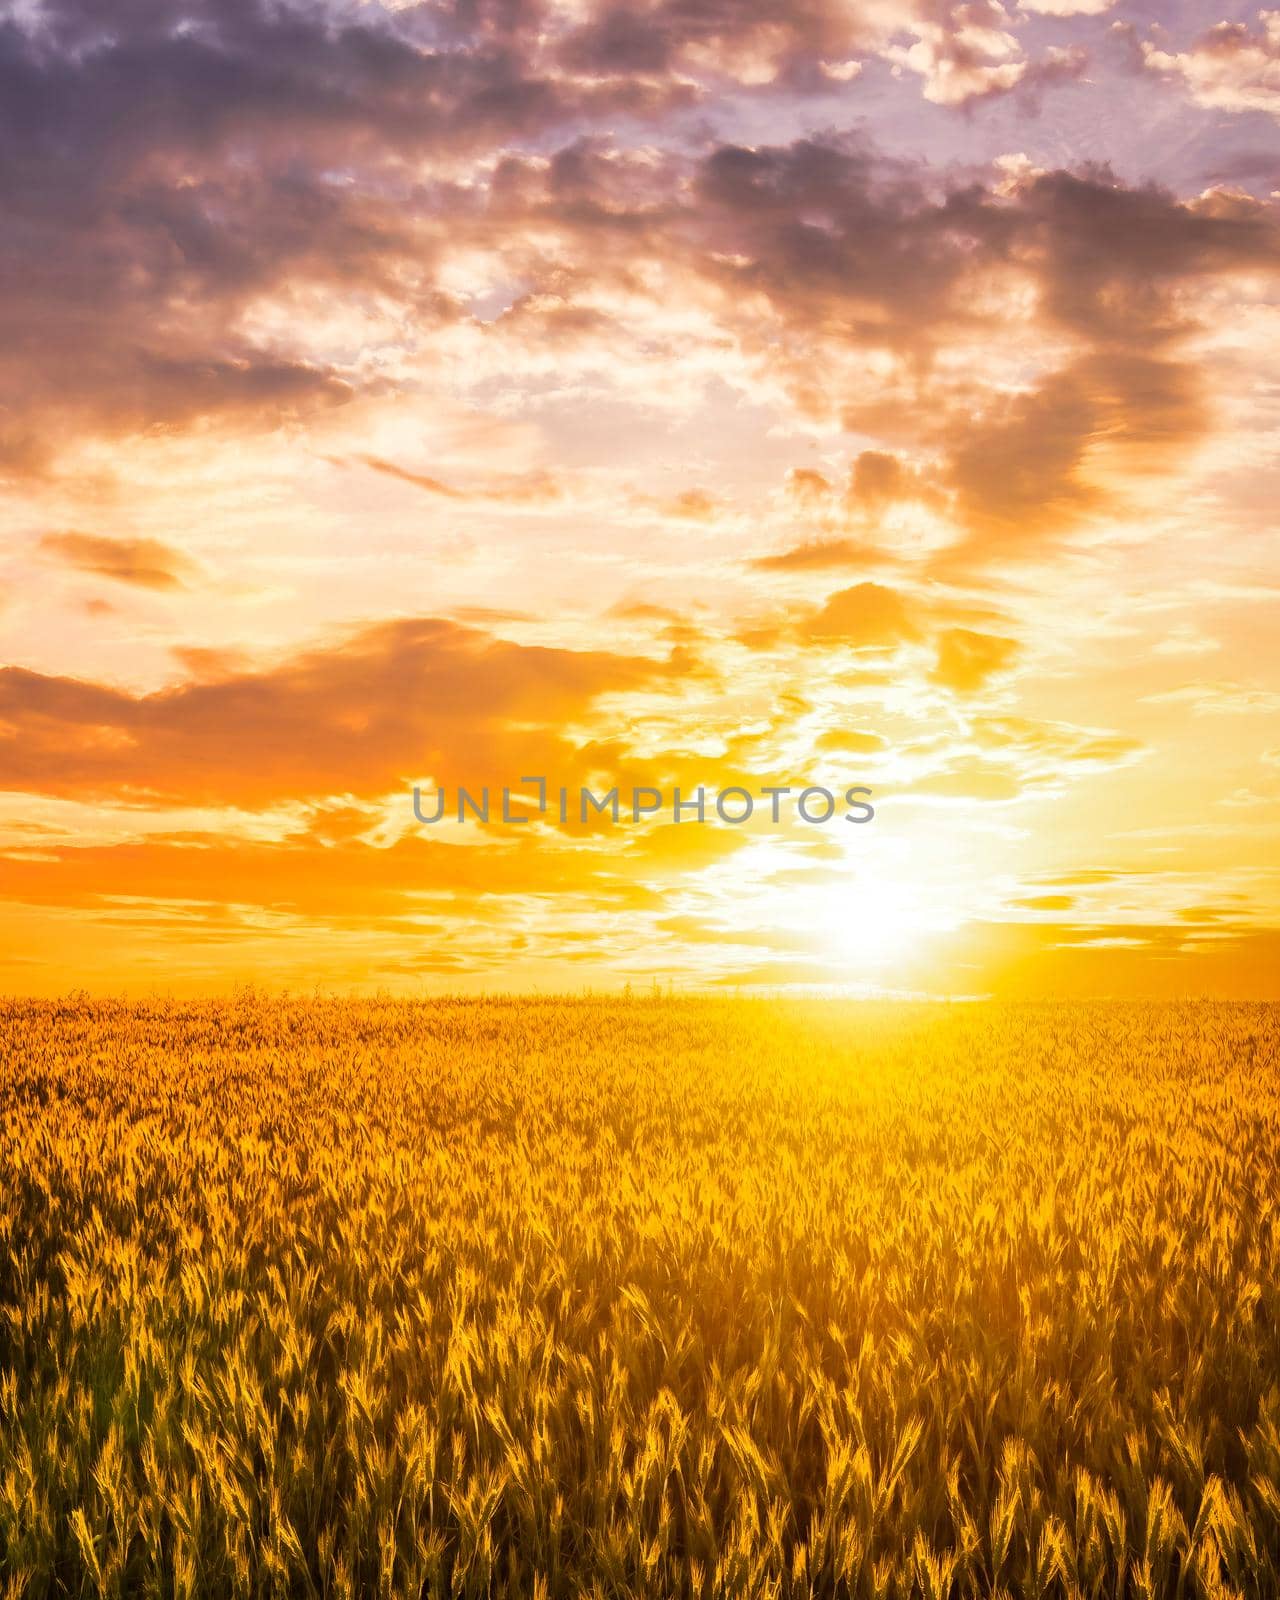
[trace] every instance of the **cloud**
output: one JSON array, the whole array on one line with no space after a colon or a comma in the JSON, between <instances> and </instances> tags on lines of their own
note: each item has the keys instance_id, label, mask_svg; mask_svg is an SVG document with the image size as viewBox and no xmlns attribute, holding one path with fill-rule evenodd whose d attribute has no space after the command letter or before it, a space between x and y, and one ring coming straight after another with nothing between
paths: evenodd
<instances>
[{"instance_id":1,"label":"cloud","mask_svg":"<svg viewBox=\"0 0 1280 1600\"><path fill-rule=\"evenodd\" d=\"M1011 224L981 193L970 191L936 199L917 173L880 159L866 140L848 136L831 140L807 139L779 147L720 146L700 161L693 190L698 212L691 225L703 248L697 259L700 270L744 296L760 297L789 325L822 330L829 340L907 350L926 347L952 313L952 300L980 257L998 249Z\"/></svg>"},{"instance_id":2,"label":"cloud","mask_svg":"<svg viewBox=\"0 0 1280 1600\"><path fill-rule=\"evenodd\" d=\"M139 909L163 915L164 907L183 902L192 921L222 927L228 940L242 941L248 932L231 908L266 908L297 920L301 932L347 926L366 936L384 931L394 934L401 948L406 937L426 941L429 949L439 949L437 933L447 928L468 965L497 930L484 926L486 906L497 896L589 896L596 910L635 912L664 903L658 893L612 853L588 853L578 844L558 850L545 839L525 839L512 829L499 848L468 848L446 843L424 828L382 845L329 828L322 813L313 825L278 841L243 840L217 833L159 836L106 845L61 840L38 856L7 856L0 879L0 896L9 901L104 910L127 897ZM425 922L423 912L435 902L441 922ZM686 827L684 833L709 835L715 830Z\"/></svg>"},{"instance_id":3,"label":"cloud","mask_svg":"<svg viewBox=\"0 0 1280 1600\"><path fill-rule=\"evenodd\" d=\"M991 678L1009 666L1018 656L1020 648L1016 640L975 632L961 627L944 630L939 638L936 662L931 676L934 681L958 693L971 693L985 686Z\"/></svg>"},{"instance_id":4,"label":"cloud","mask_svg":"<svg viewBox=\"0 0 1280 1600\"><path fill-rule=\"evenodd\" d=\"M378 472L442 498L464 500L468 497L464 492L432 476L422 473L410 471L378 457L366 455L361 458L365 465Z\"/></svg>"},{"instance_id":5,"label":"cloud","mask_svg":"<svg viewBox=\"0 0 1280 1600\"><path fill-rule=\"evenodd\" d=\"M833 538L813 541L755 559L751 564L756 570L784 572L826 570L836 568L861 568L893 564L895 557L865 541L846 538Z\"/></svg>"},{"instance_id":6,"label":"cloud","mask_svg":"<svg viewBox=\"0 0 1280 1600\"><path fill-rule=\"evenodd\" d=\"M1197 332L1194 292L1253 274L1272 280L1280 267L1280 237L1270 208L1246 198L1218 195L1186 203L1156 188L1129 188L1103 168L1074 173L1029 171L992 186L951 187L880 158L864 141L846 137L771 148L722 147L703 159L694 183L699 215L682 231L699 246L690 264L754 309L741 334L770 352L801 406L843 415L846 426L875 433L892 425L942 461L927 479L882 449L855 463L846 500L852 511L914 498L940 512L950 499L968 535L970 556L1033 549L1112 505L1125 478L1166 468L1174 453L1206 436L1212 420L1203 371L1185 349ZM988 351L1001 351L1012 327L1022 330L1025 378L1015 386L947 376L946 352L959 341L981 337ZM849 378L866 389L868 355L890 359L888 395L840 405L840 349L862 353ZM829 480L808 470L790 485L796 504L821 507ZM812 340L826 348L828 373L820 397L808 378Z\"/></svg>"},{"instance_id":7,"label":"cloud","mask_svg":"<svg viewBox=\"0 0 1280 1600\"><path fill-rule=\"evenodd\" d=\"M0 669L0 789L82 797L113 795L155 803L260 806L283 800L338 795L381 796L415 778L482 783L541 771L552 754L569 766L574 746L565 729L601 695L660 681L662 663L607 653L518 645L470 627L431 618L381 622L347 640L294 656L275 668L234 672L145 695L17 668Z\"/></svg>"},{"instance_id":8,"label":"cloud","mask_svg":"<svg viewBox=\"0 0 1280 1600\"><path fill-rule=\"evenodd\" d=\"M45 535L40 542L40 548L66 564L81 571L139 587L159 590L185 587L196 571L192 562L180 552L153 539L118 539L69 531Z\"/></svg>"},{"instance_id":9,"label":"cloud","mask_svg":"<svg viewBox=\"0 0 1280 1600\"><path fill-rule=\"evenodd\" d=\"M13 475L51 470L71 435L118 437L157 426L274 426L386 387L389 375L332 345L308 349L294 319L261 315L271 298L360 296L362 311L383 295L423 329L466 316L466 305L434 272L456 224L472 230L484 217L474 178L459 184L450 175L484 162L499 193L514 175L501 156L523 145L566 146L550 163L559 200L589 214L574 190L575 146L626 118L656 119L697 103L725 81L823 93L854 78L862 55L893 55L901 28L915 29L930 57L927 91L949 104L1066 69L1019 58L994 0L938 7L917 0L893 10L832 0L710 0L591 4L571 11L537 4L403 7L206 0L115 8L109 29L90 0L46 0L0 27L0 138L11 155L0 176L7 226L0 266L0 395L23 396L0 437L0 463ZM563 303L560 325L590 332L598 313ZM718 156L708 182L724 187L742 154ZM995 49L1001 64L978 66Z\"/></svg>"},{"instance_id":10,"label":"cloud","mask_svg":"<svg viewBox=\"0 0 1280 1600\"><path fill-rule=\"evenodd\" d=\"M1046 316L1065 330L1088 336L1097 345L1139 354L1155 345L1176 342L1187 330L1185 312L1176 301L1175 290L1192 280L1277 268L1277 230L1269 208L1244 196L1215 195L1184 202L1153 185L1131 189L1102 168L1077 173L1037 173L1018 189L1023 235L1040 284Z\"/></svg>"},{"instance_id":11,"label":"cloud","mask_svg":"<svg viewBox=\"0 0 1280 1600\"><path fill-rule=\"evenodd\" d=\"M711 521L717 514L720 505L716 498L703 489L694 488L682 492L661 505L663 515L677 520L698 521Z\"/></svg>"},{"instance_id":12,"label":"cloud","mask_svg":"<svg viewBox=\"0 0 1280 1600\"><path fill-rule=\"evenodd\" d=\"M1080 80L1099 28L1044 19L1097 15L1102 0L900 0L487 0L391 5L343 0L121 0L39 0L0 23L0 472L24 498L12 527L48 529L34 570L19 550L5 575L19 667L0 674L0 779L15 813L79 812L61 833L18 832L3 892L99 912L109 933L135 917L179 944L183 926L224 949L265 909L291 927L326 917L359 937L363 917L404 948L402 916L469 930L465 950L591 953L590 934L549 925L573 895L596 911L672 914L669 893L746 840L735 831L568 825L534 847L515 826L451 845L396 829L393 803L414 779L492 784L552 765L564 782L757 780L832 763L898 778L917 801L1064 797L1068 787L1150 755L1152 771L1117 777L1115 791L1174 806L1177 712L1268 711L1232 609L1256 556L1233 546L1237 597L1213 599L1223 679L1186 685L1152 646L1131 727L1156 715L1162 740L1005 714L1043 663L1056 708L1071 703L1065 655L1094 622L1109 640L1140 625L1125 607L1142 582L1139 515L1176 481L1148 525L1170 588L1182 586L1222 482L1259 449L1267 313L1279 264L1275 206L1221 190L1190 199L1094 165L1041 170L1111 140L1128 173L1146 150L1104 120L1079 133L1108 84L1073 91L1070 127L1019 126L1041 90ZM1146 63L1216 108L1272 111L1270 14ZM250 570L202 647L175 638L202 574L181 552L185 532ZM444 515L475 559L446 573L379 513ZM174 597L136 639L123 624L130 588ZM1222 450L1198 496L1188 463L1220 425ZM1204 164L1168 146L1158 168L1185 185ZM1108 661L1087 650L1073 672L1085 702ZM65 623L108 612L103 589L121 609L73 647ZM326 618L397 611L335 639ZM438 580L440 616L399 615ZM1062 865L1085 812L1063 801ZM645 944L646 928L612 929L600 942ZM988 813L973 836L1013 839ZM1066 911L1047 890L1021 911ZM555 503L535 530L518 512ZM76 825L119 841L88 847ZM736 914L726 891L709 925Z\"/></svg>"},{"instance_id":13,"label":"cloud","mask_svg":"<svg viewBox=\"0 0 1280 1600\"><path fill-rule=\"evenodd\" d=\"M888 742L883 736L871 731L835 728L820 735L815 742L815 747L818 751L857 755L881 753L889 747Z\"/></svg>"},{"instance_id":14,"label":"cloud","mask_svg":"<svg viewBox=\"0 0 1280 1600\"><path fill-rule=\"evenodd\" d=\"M1112 8L1117 0L1018 0L1019 11L1057 17L1084 16L1095 16L1103 14Z\"/></svg>"},{"instance_id":15,"label":"cloud","mask_svg":"<svg viewBox=\"0 0 1280 1600\"><path fill-rule=\"evenodd\" d=\"M940 463L927 481L886 447L855 462L844 510L863 516L913 499L939 513L953 495L973 536L1022 546L1101 507L1099 455L1151 452L1204 431L1207 414L1179 344L1193 328L1183 293L1192 281L1274 264L1274 230L1264 214L1126 188L1106 173L1024 174L989 185L884 157L864 136L831 135L778 144L619 146L606 131L620 115L650 116L729 78L758 85L766 67L794 94L831 88L828 69L922 29L955 98L1068 71L1068 63L1024 59L1009 14L993 3L881 9L819 0L588 5L571 13L534 5L388 9L189 1L171 8L129 7L104 31L86 0L56 0L0 32L0 136L15 154L0 177L9 226L0 262L0 471L51 474L77 440L195 429L255 433L320 422L351 401L425 392L443 373L464 389L476 354L489 372L565 370L571 353L595 386L635 397L643 363L694 349L705 382L735 362L737 382L782 385L795 407L906 436L908 449ZM365 464L442 498L536 503L562 488L547 476L470 486L375 450ZM946 362L956 344L1008 338L1011 296L1033 350L1018 391ZM1053 371L1034 353L1037 340L1070 347ZM495 294L505 308L489 318L475 308Z\"/></svg>"},{"instance_id":16,"label":"cloud","mask_svg":"<svg viewBox=\"0 0 1280 1600\"><path fill-rule=\"evenodd\" d=\"M865 450L855 458L850 473L847 498L854 505L879 508L891 503L919 498L934 498L934 493L919 474L908 467L899 456L881 451Z\"/></svg>"},{"instance_id":17,"label":"cloud","mask_svg":"<svg viewBox=\"0 0 1280 1600\"><path fill-rule=\"evenodd\" d=\"M1038 388L994 405L985 417L955 424L956 445L949 465L949 477L957 493L960 512L975 531L1025 539L1030 532L1056 528L1101 501L1101 492L1080 477L1086 454L1098 428L1097 414L1084 384L1074 372L1055 373Z\"/></svg>"},{"instance_id":18,"label":"cloud","mask_svg":"<svg viewBox=\"0 0 1280 1600\"><path fill-rule=\"evenodd\" d=\"M568 117L573 94L523 66L520 52L501 45L483 17L430 45L409 17L372 6L341 13L321 5L185 0L180 5L118 7L106 29L99 9L80 0L48 0L24 24L12 19L0 29L0 140L13 153L0 176L7 226L0 266L0 398L22 396L0 441L0 460L13 474L47 469L72 431L117 436L154 426L188 426L211 419L263 427L346 400L369 380L339 358L293 347L287 323L269 335L252 316L264 296L315 287L329 294L391 292L426 320L444 307L429 279L433 248L420 207L404 202L414 190L413 163L425 156L482 152Z\"/></svg>"},{"instance_id":19,"label":"cloud","mask_svg":"<svg viewBox=\"0 0 1280 1600\"><path fill-rule=\"evenodd\" d=\"M1018 41L1007 29L1011 19L997 0L965 0L958 4L928 5L905 0L891 8L830 0L636 0L605 0L585 8L587 16L556 45L556 60L566 71L610 81L628 79L734 83L755 89L780 82L793 92L855 81L862 69L862 58L876 56L923 76L925 97L943 105L956 105L1015 88L1028 74L1043 75L1055 52L1034 64L1024 58ZM895 42L905 31L916 39L910 47Z\"/></svg>"},{"instance_id":20,"label":"cloud","mask_svg":"<svg viewBox=\"0 0 1280 1600\"><path fill-rule=\"evenodd\" d=\"M464 489L447 483L431 475L409 470L377 456L364 455L359 458L364 465L377 472L442 498L460 501L488 501L510 504L540 504L558 499L562 492L561 485L553 475L545 472L536 472Z\"/></svg>"},{"instance_id":21,"label":"cloud","mask_svg":"<svg viewBox=\"0 0 1280 1600\"><path fill-rule=\"evenodd\" d=\"M885 649L916 640L920 634L919 622L908 600L897 590L872 582L864 582L832 594L820 609L805 622L802 632L812 641L837 642L856 649Z\"/></svg>"},{"instance_id":22,"label":"cloud","mask_svg":"<svg viewBox=\"0 0 1280 1600\"><path fill-rule=\"evenodd\" d=\"M1047 774L1064 764L1107 766L1123 764L1142 754L1144 747L1141 741L1129 735L1018 716L973 717L970 722L970 733L980 748L1016 755L1027 765ZM1077 875L1070 882L1085 881Z\"/></svg>"},{"instance_id":23,"label":"cloud","mask_svg":"<svg viewBox=\"0 0 1280 1600\"><path fill-rule=\"evenodd\" d=\"M989 803L1007 803L1019 799L1028 780L1015 767L972 756L961 756L950 760L937 770L918 779L902 792L912 795L947 800L973 800Z\"/></svg>"},{"instance_id":24,"label":"cloud","mask_svg":"<svg viewBox=\"0 0 1280 1600\"><path fill-rule=\"evenodd\" d=\"M1280 117L1280 11L1258 11L1256 30L1243 21L1220 22L1203 34L1186 51L1169 52L1146 40L1141 46L1142 60L1151 72L1179 78L1198 105L1229 111L1259 111Z\"/></svg>"},{"instance_id":25,"label":"cloud","mask_svg":"<svg viewBox=\"0 0 1280 1600\"><path fill-rule=\"evenodd\" d=\"M1041 323L1074 339L1078 354L1021 392L978 405L976 413L950 422L950 456L946 476L971 535L970 552L987 548L1002 554L1035 545L1114 503L1117 478L1162 470L1209 431L1210 415L1200 369L1180 351L1196 327L1188 312L1187 292L1197 284L1257 270L1272 278L1280 264L1276 226L1264 207L1243 199L1184 204L1157 190L1130 190L1103 174L1085 175L1037 174L1019 189L1017 256L1037 287Z\"/></svg>"},{"instance_id":26,"label":"cloud","mask_svg":"<svg viewBox=\"0 0 1280 1600\"><path fill-rule=\"evenodd\" d=\"M1052 47L1035 60L1024 56L1019 38L1009 28L1012 19L1002 6L991 0L987 3L955 5L908 23L916 41L909 45L890 45L882 54L898 68L916 73L924 80L923 97L943 107L957 107L1016 91L1025 95L1079 78L1088 67L1088 55L1083 46ZM1059 0L1065 11L1090 11L1101 8L1096 0ZM1038 9L1054 9L1053 0Z\"/></svg>"},{"instance_id":27,"label":"cloud","mask_svg":"<svg viewBox=\"0 0 1280 1600\"><path fill-rule=\"evenodd\" d=\"M907 464L899 455L866 449L854 459L842 488L825 475L811 469L792 469L787 473L781 498L818 536L753 560L752 567L761 571L801 571L840 568L892 567L902 565L905 555L890 544L899 536L890 528L888 514L894 506L916 504L939 510L944 497L923 472Z\"/></svg>"},{"instance_id":28,"label":"cloud","mask_svg":"<svg viewBox=\"0 0 1280 1600\"><path fill-rule=\"evenodd\" d=\"M1193 715L1235 715L1270 714L1280 709L1280 693L1270 688L1227 681L1199 681L1182 685L1173 689L1155 692L1142 697L1147 704L1186 706Z\"/></svg>"},{"instance_id":29,"label":"cloud","mask_svg":"<svg viewBox=\"0 0 1280 1600\"><path fill-rule=\"evenodd\" d=\"M1276 993L1274 974L1280 967L1280 931L1242 927L1224 929L1211 945L1199 945L1199 929L1172 928L1160 922L1102 924L1079 927L1063 921L1024 920L1001 923L972 923L954 937L949 976L959 993L977 988L1011 997L1074 999L1110 997L1185 1002L1188 995L1209 995L1224 999L1253 1000ZM947 950L934 951L934 975L947 967Z\"/></svg>"}]
</instances>

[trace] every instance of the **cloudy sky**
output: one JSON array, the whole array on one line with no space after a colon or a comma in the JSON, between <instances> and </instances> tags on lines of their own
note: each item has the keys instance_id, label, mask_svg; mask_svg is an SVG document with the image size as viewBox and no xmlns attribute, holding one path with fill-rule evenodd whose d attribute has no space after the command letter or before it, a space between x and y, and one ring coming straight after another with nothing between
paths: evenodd
<instances>
[{"instance_id":1,"label":"cloudy sky","mask_svg":"<svg viewBox=\"0 0 1280 1600\"><path fill-rule=\"evenodd\" d=\"M1280 556L1273 524L1280 478L1280 14L1206 0L459 0L400 5L362 0L15 0L0 31L0 990L198 991L243 982L420 990L739 984L947 994L1263 995L1280 992ZM536 772L558 786L870 785L877 815L869 825L560 822L420 825L411 790L499 785Z\"/></svg>"}]
</instances>

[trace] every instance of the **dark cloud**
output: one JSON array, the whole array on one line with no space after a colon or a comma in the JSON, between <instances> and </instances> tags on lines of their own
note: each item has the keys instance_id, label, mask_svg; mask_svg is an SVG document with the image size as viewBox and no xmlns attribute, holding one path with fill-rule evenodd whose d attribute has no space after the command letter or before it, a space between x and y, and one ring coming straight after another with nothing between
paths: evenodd
<instances>
[{"instance_id":1,"label":"dark cloud","mask_svg":"<svg viewBox=\"0 0 1280 1600\"><path fill-rule=\"evenodd\" d=\"M1186 316L1173 291L1186 281L1253 268L1275 269L1279 258L1274 218L1266 207L1241 197L1219 196L1185 204L1154 185L1135 189L1118 182L1106 167L1076 173L1058 172L1039 175L1019 191L1018 202L1023 248L1034 269L1046 316L1065 329L1087 336L1092 344L1133 351L1176 340L1187 328Z\"/></svg>"},{"instance_id":2,"label":"dark cloud","mask_svg":"<svg viewBox=\"0 0 1280 1600\"><path fill-rule=\"evenodd\" d=\"M851 82L867 59L880 56L924 74L924 93L941 104L964 104L1016 91L1025 108L1033 110L1046 89L1081 77L1089 61L1081 45L1050 47L1039 57L1026 58L1008 29L1009 14L993 0L961 0L957 3L905 0L893 10L851 0L597 0L573 15L567 32L544 26L556 63L566 71L610 81L684 81L706 86L734 84L758 91L780 85L792 92L831 91L834 82ZM897 41L914 36L929 59L920 62Z\"/></svg>"},{"instance_id":3,"label":"dark cloud","mask_svg":"<svg viewBox=\"0 0 1280 1600\"><path fill-rule=\"evenodd\" d=\"M234 0L112 6L109 27L90 0L49 0L29 21L0 24L0 472L40 472L76 437L220 424L266 430L403 379L308 346L304 317L261 320L254 312L275 296L322 295L326 306L392 305L424 346L437 328L469 315L468 301L436 280L441 249L473 245L503 259L520 289L491 334L548 348L624 342L632 334L599 303L601 286L653 295L656 266L713 295L723 339L782 377L797 404L885 432L897 412L908 447L940 462L926 479L894 453L868 450L854 464L843 509L867 518L897 500L954 501L977 553L1035 545L1103 504L1094 457L1127 452L1129 463L1198 438L1211 415L1182 344L1194 329L1185 291L1198 282L1277 266L1276 228L1266 207L1222 194L1188 205L1157 189L1127 187L1103 169L1032 176L1014 185L953 180L880 154L864 136L830 134L772 146L721 144L694 154L615 148L604 131L621 115L651 115L696 96L703 77L758 79L762 62L795 89L823 64L884 43L881 18L828 0L681 0L590 6L570 19L557 8L520 3L364 7ZM954 342L1007 331L996 283L1009 275L1026 292L1028 326L1068 351L1013 398L992 396L978 371L958 380L938 359ZM825 350L889 356L899 375L892 406L821 370ZM936 40L997 19L995 8L928 6L901 14ZM372 457L368 464L442 496L472 495L430 472ZM468 183L424 175L423 162L471 164ZM793 494L823 496L821 474L796 475Z\"/></svg>"},{"instance_id":4,"label":"dark cloud","mask_svg":"<svg viewBox=\"0 0 1280 1600\"><path fill-rule=\"evenodd\" d=\"M943 324L960 316L957 292L972 272L976 247L989 264L1014 242L1017 222L989 196L971 188L934 196L917 171L883 160L863 138L847 137L828 140L805 139L788 146L759 148L723 146L703 159L695 181L699 223L710 251L702 268L742 292L762 296L786 322L818 328L828 337L860 345L900 350L927 348Z\"/></svg>"},{"instance_id":5,"label":"dark cloud","mask_svg":"<svg viewBox=\"0 0 1280 1600\"><path fill-rule=\"evenodd\" d=\"M882 30L870 7L841 5L832 0L636 0L607 0L590 8L586 20L574 27L559 45L558 58L569 70L604 76L652 76L693 73L714 80L759 81L761 77L782 77L794 87L814 85L821 62L864 52L876 42Z\"/></svg>"},{"instance_id":6,"label":"dark cloud","mask_svg":"<svg viewBox=\"0 0 1280 1600\"><path fill-rule=\"evenodd\" d=\"M1044 541L1108 502L1101 468L1152 470L1207 431L1212 417L1197 366L1181 349L1195 329L1187 294L1198 285L1251 271L1273 277L1280 266L1280 235L1269 207L1231 195L1188 204L1157 188L1127 188L1104 169L1034 176L1006 194L976 186L935 190L921 173L882 161L864 144L846 139L763 149L724 148L705 158L697 179L700 225L716 254L701 260L701 270L768 304L776 322L824 341L892 353L914 377L916 397L902 426L945 457L936 483L920 477L889 452L867 452L853 466L847 503L869 509L911 497L939 506L949 493L979 555L994 542L1003 554ZM1068 359L1008 399L985 394L978 374L967 392L935 373L936 356L952 341L985 327L994 336L1004 334L999 296L977 311L983 292L1003 274L1033 293L1029 332L1072 347ZM820 501L827 480L812 472L794 482L800 500ZM885 418L873 402L848 420L873 431Z\"/></svg>"},{"instance_id":7,"label":"dark cloud","mask_svg":"<svg viewBox=\"0 0 1280 1600\"><path fill-rule=\"evenodd\" d=\"M266 425L348 398L366 378L246 331L245 313L259 296L312 284L331 295L383 293L408 304L420 324L460 311L432 282L433 229L450 206L471 204L464 191L423 185L416 164L424 157L469 158L625 115L652 116L693 99L689 51L716 77L760 58L810 68L867 32L865 18L827 0L677 3L596 9L570 28L553 8L521 4L343 8L315 1L201 0L112 6L109 22L90 0L49 0L26 20L0 23L0 196L7 222L0 250L0 469L39 472L80 432L112 434L219 419ZM739 150L713 155L698 183L725 210L800 177L812 196L837 181L842 160L815 147L794 157L762 156L763 165L787 169L772 179ZM591 160L573 142L549 166L550 198L580 230L601 207ZM839 266L838 250L824 263L802 224L781 230L789 261L818 283ZM498 167L493 193L508 205L516 166ZM563 326L595 326L595 313L564 303ZM910 240L895 252L899 272L909 267Z\"/></svg>"},{"instance_id":8,"label":"dark cloud","mask_svg":"<svg viewBox=\"0 0 1280 1600\"><path fill-rule=\"evenodd\" d=\"M312 284L332 295L384 293L406 302L422 323L452 309L432 286L429 202L412 166L420 156L485 152L604 107L600 89L576 91L537 72L509 34L534 19L522 10L460 7L453 13L340 12L321 4L275 5L263 0L182 0L178 5L114 5L107 25L100 7L76 0L49 0L28 24L0 23L0 202L7 222L0 243L0 469L16 475L46 470L69 440L84 432L114 435L213 418L263 427L349 398L358 380L331 364L246 333L245 313L259 296ZM607 105L641 109L637 95L618 91Z\"/></svg>"},{"instance_id":9,"label":"dark cloud","mask_svg":"<svg viewBox=\"0 0 1280 1600\"><path fill-rule=\"evenodd\" d=\"M1111 502L1114 491L1105 481L1109 469L1131 474L1158 471L1208 431L1212 416L1199 367L1179 349L1194 328L1185 294L1195 283L1248 270L1274 275L1280 260L1275 219L1262 207L1238 200L1186 205L1157 189L1126 189L1104 173L1080 175L1056 173L1038 178L1019 195L1019 255L1037 288L1044 326L1073 335L1081 353L1027 391L952 424L949 479L978 553L1005 553L1043 541Z\"/></svg>"}]
</instances>

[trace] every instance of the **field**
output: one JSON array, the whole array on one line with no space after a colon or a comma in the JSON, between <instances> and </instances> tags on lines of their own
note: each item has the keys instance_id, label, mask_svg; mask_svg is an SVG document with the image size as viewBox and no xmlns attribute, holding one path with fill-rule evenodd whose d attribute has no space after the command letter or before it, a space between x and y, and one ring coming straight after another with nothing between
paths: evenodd
<instances>
[{"instance_id":1,"label":"field","mask_svg":"<svg viewBox=\"0 0 1280 1600\"><path fill-rule=\"evenodd\" d=\"M933 1007L675 998L408 1002L266 999L246 993L221 1003L0 1003L0 1596L1000 1596L1280 1596L1280 1009L1261 1006Z\"/></svg>"}]
</instances>

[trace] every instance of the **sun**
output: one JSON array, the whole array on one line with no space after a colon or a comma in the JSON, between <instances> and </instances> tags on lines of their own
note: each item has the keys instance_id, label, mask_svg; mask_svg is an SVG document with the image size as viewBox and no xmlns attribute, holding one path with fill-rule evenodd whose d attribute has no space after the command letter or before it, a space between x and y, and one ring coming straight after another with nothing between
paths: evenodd
<instances>
[{"instance_id":1,"label":"sun","mask_svg":"<svg viewBox=\"0 0 1280 1600\"><path fill-rule=\"evenodd\" d=\"M1007 836L993 830L981 837L981 849L956 850L954 838L927 816L885 827L849 829L850 837L810 832L752 839L730 859L709 864L685 883L669 905L705 949L706 965L728 973L745 966L767 983L774 972L787 987L905 993L932 992L939 976L963 956L964 931L992 920L1006 896L1010 879Z\"/></svg>"},{"instance_id":2,"label":"sun","mask_svg":"<svg viewBox=\"0 0 1280 1600\"><path fill-rule=\"evenodd\" d=\"M910 955L924 933L928 923L918 886L857 866L847 875L815 894L818 924L814 931L824 952L861 970L897 967Z\"/></svg>"},{"instance_id":3,"label":"sun","mask_svg":"<svg viewBox=\"0 0 1280 1600\"><path fill-rule=\"evenodd\" d=\"M966 887L931 858L931 851L914 849L901 838L875 848L856 847L849 850L820 883L796 888L796 903L787 918L805 929L815 959L844 974L849 982L872 981L887 988L920 976L927 967L930 951L941 936L952 933L965 919L970 897Z\"/></svg>"}]
</instances>

